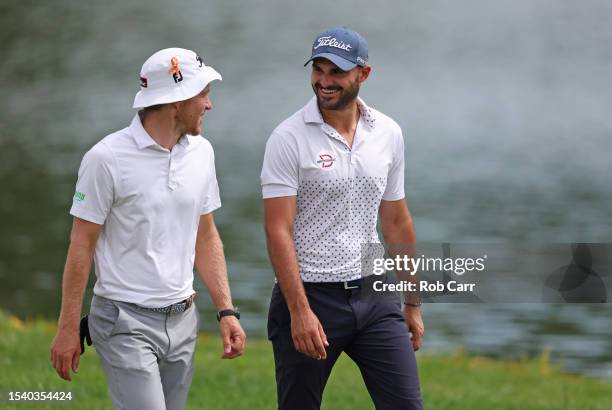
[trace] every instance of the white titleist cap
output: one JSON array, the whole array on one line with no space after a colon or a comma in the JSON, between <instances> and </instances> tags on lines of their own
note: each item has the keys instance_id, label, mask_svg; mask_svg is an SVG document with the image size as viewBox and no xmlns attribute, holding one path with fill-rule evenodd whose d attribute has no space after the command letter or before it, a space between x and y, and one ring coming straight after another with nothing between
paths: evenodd
<instances>
[{"instance_id":1,"label":"white titleist cap","mask_svg":"<svg viewBox=\"0 0 612 410\"><path fill-rule=\"evenodd\" d=\"M201 57L192 51L179 48L167 48L157 52L147 59L143 65L140 74L140 90L135 96L133 108L142 108L154 105L182 101L193 97L199 93L213 80L222 80L221 75L211 67L205 65Z\"/></svg>"}]
</instances>

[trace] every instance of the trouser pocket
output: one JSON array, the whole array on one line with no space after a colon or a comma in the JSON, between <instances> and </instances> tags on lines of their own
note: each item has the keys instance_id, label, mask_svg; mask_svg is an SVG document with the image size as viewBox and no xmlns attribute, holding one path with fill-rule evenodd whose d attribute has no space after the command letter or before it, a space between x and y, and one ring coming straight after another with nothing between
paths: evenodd
<instances>
[{"instance_id":1,"label":"trouser pocket","mask_svg":"<svg viewBox=\"0 0 612 410\"><path fill-rule=\"evenodd\" d=\"M268 332L268 339L271 340L277 335L281 329L290 327L290 316L287 305L278 284L275 284L272 293L268 315L268 324L267 328Z\"/></svg>"},{"instance_id":2,"label":"trouser pocket","mask_svg":"<svg viewBox=\"0 0 612 410\"><path fill-rule=\"evenodd\" d=\"M91 337L94 344L107 340L112 334L117 324L120 312L119 309L111 300L98 297L94 295L91 304L89 315L88 325Z\"/></svg>"}]
</instances>

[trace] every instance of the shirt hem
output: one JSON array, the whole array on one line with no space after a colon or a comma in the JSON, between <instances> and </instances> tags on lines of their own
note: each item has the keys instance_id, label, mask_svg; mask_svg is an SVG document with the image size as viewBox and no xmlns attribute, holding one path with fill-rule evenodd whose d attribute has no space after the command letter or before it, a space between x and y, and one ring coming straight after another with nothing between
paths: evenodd
<instances>
[{"instance_id":1,"label":"shirt hem","mask_svg":"<svg viewBox=\"0 0 612 410\"><path fill-rule=\"evenodd\" d=\"M73 216L99 225L104 225L105 219L104 217L99 217L92 214L91 213L76 211L72 208L69 213Z\"/></svg>"},{"instance_id":2,"label":"shirt hem","mask_svg":"<svg viewBox=\"0 0 612 410\"><path fill-rule=\"evenodd\" d=\"M222 205L219 203L217 204L212 206L208 208L206 208L200 211L200 216L208 214L216 210L221 208Z\"/></svg>"},{"instance_id":3,"label":"shirt hem","mask_svg":"<svg viewBox=\"0 0 612 410\"><path fill-rule=\"evenodd\" d=\"M297 196L297 189L289 188L281 190L267 191L262 193L263 199L292 196Z\"/></svg>"},{"instance_id":4,"label":"shirt hem","mask_svg":"<svg viewBox=\"0 0 612 410\"><path fill-rule=\"evenodd\" d=\"M387 201L395 201L400 200L405 198L405 193L402 192L401 194L397 194L393 195L384 196L380 199Z\"/></svg>"}]
</instances>

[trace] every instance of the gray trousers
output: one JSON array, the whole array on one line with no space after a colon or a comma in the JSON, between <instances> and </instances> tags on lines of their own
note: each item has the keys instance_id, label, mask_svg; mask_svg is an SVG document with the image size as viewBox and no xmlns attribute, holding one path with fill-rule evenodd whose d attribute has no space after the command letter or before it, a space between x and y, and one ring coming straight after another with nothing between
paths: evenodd
<instances>
[{"instance_id":1,"label":"gray trousers","mask_svg":"<svg viewBox=\"0 0 612 410\"><path fill-rule=\"evenodd\" d=\"M116 409L178 410L184 408L188 392L192 379L193 363L199 316L195 304L182 313L161 313L144 310L132 304L94 296L92 300L89 316L89 326L91 337L105 372L111 397Z\"/></svg>"}]
</instances>

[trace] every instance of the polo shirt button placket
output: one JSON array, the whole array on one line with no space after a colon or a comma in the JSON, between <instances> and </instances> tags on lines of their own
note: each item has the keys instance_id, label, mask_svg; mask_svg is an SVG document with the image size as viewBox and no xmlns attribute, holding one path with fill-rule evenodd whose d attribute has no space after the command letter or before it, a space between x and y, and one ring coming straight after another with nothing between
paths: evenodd
<instances>
[{"instance_id":1,"label":"polo shirt button placket","mask_svg":"<svg viewBox=\"0 0 612 410\"><path fill-rule=\"evenodd\" d=\"M354 176L353 149L345 143L348 150L348 173L347 171L349 189L348 190L348 199L347 197L349 217L347 221L351 221L353 217L352 213L353 199L354 180Z\"/></svg>"},{"instance_id":2,"label":"polo shirt button placket","mask_svg":"<svg viewBox=\"0 0 612 410\"><path fill-rule=\"evenodd\" d=\"M176 189L177 185L175 174L176 173L176 169L174 165L173 156L172 152L170 152L169 161L169 162L168 185L169 189L174 190Z\"/></svg>"}]
</instances>

